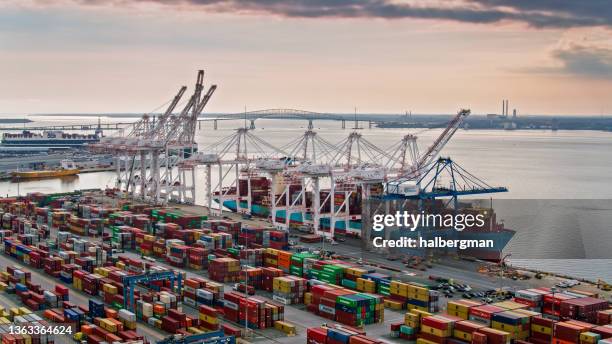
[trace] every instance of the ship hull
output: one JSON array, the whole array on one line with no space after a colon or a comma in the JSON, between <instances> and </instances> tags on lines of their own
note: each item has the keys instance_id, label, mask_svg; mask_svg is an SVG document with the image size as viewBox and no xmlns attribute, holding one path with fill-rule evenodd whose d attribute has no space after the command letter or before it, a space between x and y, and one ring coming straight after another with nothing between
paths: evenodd
<instances>
[{"instance_id":1,"label":"ship hull","mask_svg":"<svg viewBox=\"0 0 612 344\"><path fill-rule=\"evenodd\" d=\"M513 237L516 231L509 229L505 229L498 231L485 232L471 231L457 231L453 229L446 230L424 230L411 232L409 231L395 231L391 233L391 239L399 239L402 237L406 237L418 239L419 237L425 240L434 240L436 236L444 240L476 240L478 241L489 240L493 243L492 247L484 248L468 248L464 249L452 248L436 248L432 250L438 253L472 257L483 260L494 261L502 260L503 250ZM404 248L403 251L413 255L425 255L432 249L416 249Z\"/></svg>"},{"instance_id":2,"label":"ship hull","mask_svg":"<svg viewBox=\"0 0 612 344\"><path fill-rule=\"evenodd\" d=\"M63 170L36 171L14 172L11 174L12 178L17 179L30 179L51 178L69 176L76 175L81 171L77 169L65 169Z\"/></svg>"},{"instance_id":3,"label":"ship hull","mask_svg":"<svg viewBox=\"0 0 612 344\"><path fill-rule=\"evenodd\" d=\"M433 240L436 236L444 240L454 239L461 240L490 240L494 243L491 248L472 248L460 250L455 248L439 249L433 249L438 253L473 257L478 259L492 261L497 261L501 260L503 254L503 250L513 237L515 235L515 231L508 229L504 229L497 231L486 232L466 231L457 231L453 229L448 230L406 231L402 230L392 231L390 239L399 239L404 236L405 237L417 238L421 237L426 240ZM349 221L348 230L345 220L337 220L334 225L336 232L356 236L361 236L362 226L361 221ZM268 218L271 214L269 207L253 204L251 207L253 216L263 217ZM289 220L290 224L302 225L304 221L302 213L291 213ZM425 249L417 249L403 248L402 251L407 254L424 256L431 250ZM223 200L224 207L234 212L237 212L237 202L234 200ZM286 223L286 211L279 209L276 213L276 222L282 223ZM330 225L329 218L320 218L322 230L329 231ZM247 209L247 201L240 201L241 209ZM311 221L307 214L306 222ZM218 203L218 198L214 200Z\"/></svg>"},{"instance_id":4,"label":"ship hull","mask_svg":"<svg viewBox=\"0 0 612 344\"><path fill-rule=\"evenodd\" d=\"M361 221L349 221L348 228L345 220L336 220L335 225L334 223L335 232L340 233L345 233L351 235L360 235L361 231ZM251 207L253 216L263 217L268 218L271 214L270 208L262 205L254 204ZM302 213L291 213L289 220L289 224L301 225L305 222ZM223 206L233 212L237 212L237 202L234 200L223 200ZM286 211L284 210L280 209L276 211L276 222L282 223L286 223ZM330 225L330 218L321 218L320 223L323 230L329 231ZM243 209L247 208L247 201L241 201L240 204ZM312 220L307 214L306 222ZM217 199L214 201L218 203Z\"/></svg>"}]
</instances>

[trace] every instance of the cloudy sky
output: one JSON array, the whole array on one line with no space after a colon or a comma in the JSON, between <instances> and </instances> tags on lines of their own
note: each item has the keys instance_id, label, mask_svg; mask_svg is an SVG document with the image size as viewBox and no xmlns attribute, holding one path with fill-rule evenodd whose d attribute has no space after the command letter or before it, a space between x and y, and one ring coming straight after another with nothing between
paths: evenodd
<instances>
[{"instance_id":1,"label":"cloudy sky","mask_svg":"<svg viewBox=\"0 0 612 344\"><path fill-rule=\"evenodd\" d=\"M400 113L408 109L418 113L453 113L460 107L470 107L476 113L500 112L503 97L522 114L612 114L612 4L607 0L420 0L0 0L0 114L75 112L145 112L153 110L170 99L181 85L193 86L196 69L206 69L206 81L220 85L207 111L239 112L244 109L293 108L315 111L352 112L355 106L362 113Z\"/></svg>"}]
</instances>

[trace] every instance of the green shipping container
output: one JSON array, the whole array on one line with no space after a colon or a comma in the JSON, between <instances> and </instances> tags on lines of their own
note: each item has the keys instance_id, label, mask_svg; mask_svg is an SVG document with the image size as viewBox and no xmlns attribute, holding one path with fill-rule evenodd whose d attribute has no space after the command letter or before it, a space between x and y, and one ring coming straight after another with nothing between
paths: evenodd
<instances>
[{"instance_id":1,"label":"green shipping container","mask_svg":"<svg viewBox=\"0 0 612 344\"><path fill-rule=\"evenodd\" d=\"M356 282L351 280L346 279L342 279L342 286L352 289L356 289Z\"/></svg>"}]
</instances>

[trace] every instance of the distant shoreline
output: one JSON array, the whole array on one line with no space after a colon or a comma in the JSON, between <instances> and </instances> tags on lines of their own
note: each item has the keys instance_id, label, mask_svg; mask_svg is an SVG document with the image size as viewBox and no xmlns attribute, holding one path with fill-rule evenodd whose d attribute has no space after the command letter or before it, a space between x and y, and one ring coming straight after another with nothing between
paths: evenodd
<instances>
[{"instance_id":1,"label":"distant shoreline","mask_svg":"<svg viewBox=\"0 0 612 344\"><path fill-rule=\"evenodd\" d=\"M502 116L494 114L474 114L464 120L463 128L474 130L483 129L498 130L587 130L605 132L612 132L612 115L599 116L591 115L536 115ZM369 128L375 127L383 129L424 129L445 128L453 116L445 114L414 114L410 115L374 114L362 114L320 113L315 115L319 118L313 118L313 122L330 121L344 122L351 127L356 119L359 123L358 127ZM91 113L80 114L78 113L58 114L32 114L29 116L55 117L59 116L68 117L94 117L101 116L113 118L139 119L143 114L129 113L95 114ZM239 120L235 114L219 113L207 113L200 116L199 120ZM304 117L297 116L284 118L276 118L272 116L263 115L260 117L251 119L256 121L277 120L300 121L308 120L308 116ZM0 123L10 123L14 124L35 122L29 119L0 118ZM331 118L324 118L327 114Z\"/></svg>"}]
</instances>

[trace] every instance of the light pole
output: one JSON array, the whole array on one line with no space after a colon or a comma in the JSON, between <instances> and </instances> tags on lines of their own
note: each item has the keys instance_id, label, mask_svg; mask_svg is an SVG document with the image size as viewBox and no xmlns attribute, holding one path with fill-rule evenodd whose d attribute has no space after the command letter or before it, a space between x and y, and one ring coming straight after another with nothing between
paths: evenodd
<instances>
[{"instance_id":1,"label":"light pole","mask_svg":"<svg viewBox=\"0 0 612 344\"><path fill-rule=\"evenodd\" d=\"M557 291L556 287L553 286L551 289L552 295L552 311L551 309L553 323L551 331L551 344L553 344L553 339L554 337L552 331L554 330L554 326L555 308L555 292Z\"/></svg>"},{"instance_id":2,"label":"light pole","mask_svg":"<svg viewBox=\"0 0 612 344\"><path fill-rule=\"evenodd\" d=\"M501 295L503 284L503 280L505 261L506 259L512 256L512 254L510 253L508 253L501 259L500 264L500 284L499 291Z\"/></svg>"},{"instance_id":3,"label":"light pole","mask_svg":"<svg viewBox=\"0 0 612 344\"><path fill-rule=\"evenodd\" d=\"M245 288L244 293L246 294L247 298L247 300L249 295L248 292L248 270L250 267L249 265L245 265L244 268L243 272L245 273ZM248 323L248 303L246 303L245 312L245 337L249 338L248 337L249 332Z\"/></svg>"}]
</instances>

